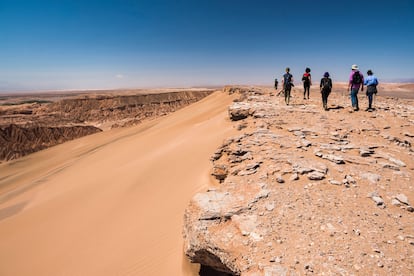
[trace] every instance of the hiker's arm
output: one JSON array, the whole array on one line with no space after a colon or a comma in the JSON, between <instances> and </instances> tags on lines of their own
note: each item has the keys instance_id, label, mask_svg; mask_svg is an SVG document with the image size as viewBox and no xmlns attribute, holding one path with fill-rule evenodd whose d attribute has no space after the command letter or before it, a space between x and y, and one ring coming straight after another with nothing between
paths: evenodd
<instances>
[{"instance_id":1,"label":"hiker's arm","mask_svg":"<svg viewBox=\"0 0 414 276\"><path fill-rule=\"evenodd\" d=\"M361 91L364 91L364 79L362 79L361 86ZM362 78L363 78L363 77L362 76Z\"/></svg>"}]
</instances>

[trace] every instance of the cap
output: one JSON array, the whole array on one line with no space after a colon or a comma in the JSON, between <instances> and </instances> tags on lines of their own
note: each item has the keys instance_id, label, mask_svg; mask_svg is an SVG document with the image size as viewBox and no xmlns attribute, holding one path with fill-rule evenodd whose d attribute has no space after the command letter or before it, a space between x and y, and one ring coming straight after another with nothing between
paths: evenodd
<instances>
[{"instance_id":1,"label":"cap","mask_svg":"<svg viewBox=\"0 0 414 276\"><path fill-rule=\"evenodd\" d=\"M329 72L325 72L324 75L324 77L329 77L329 75L330 77Z\"/></svg>"}]
</instances>

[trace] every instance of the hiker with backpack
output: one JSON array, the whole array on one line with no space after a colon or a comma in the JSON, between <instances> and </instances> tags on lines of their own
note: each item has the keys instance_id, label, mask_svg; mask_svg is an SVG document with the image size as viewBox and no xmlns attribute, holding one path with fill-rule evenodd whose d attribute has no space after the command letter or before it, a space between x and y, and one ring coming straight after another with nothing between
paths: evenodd
<instances>
[{"instance_id":1,"label":"hiker with backpack","mask_svg":"<svg viewBox=\"0 0 414 276\"><path fill-rule=\"evenodd\" d=\"M310 68L306 68L302 78L304 90L304 99L306 99L306 93L307 95L307 99L309 99L310 87L312 85L311 80L311 73L310 75L311 70Z\"/></svg>"},{"instance_id":2,"label":"hiker with backpack","mask_svg":"<svg viewBox=\"0 0 414 276\"><path fill-rule=\"evenodd\" d=\"M329 79L329 72L325 72L324 75L324 76L320 81L320 89L322 97L323 106L324 110L328 111L327 100L328 102L328 97L332 90L332 81L330 77Z\"/></svg>"},{"instance_id":3,"label":"hiker with backpack","mask_svg":"<svg viewBox=\"0 0 414 276\"><path fill-rule=\"evenodd\" d=\"M367 77L364 82L364 83L367 87L366 92L366 94L368 98L369 105L366 111L373 111L372 105L374 94L376 95L377 94L377 90L378 80L376 76L374 76L372 70L368 70L367 73L368 76Z\"/></svg>"},{"instance_id":4,"label":"hiker with backpack","mask_svg":"<svg viewBox=\"0 0 414 276\"><path fill-rule=\"evenodd\" d=\"M284 93L285 99L286 104L289 105L289 104L291 89L294 86L293 81L293 77L291 73L290 75L290 69L288 66L285 71L287 72L283 75L283 79L282 81Z\"/></svg>"},{"instance_id":5,"label":"hiker with backpack","mask_svg":"<svg viewBox=\"0 0 414 276\"><path fill-rule=\"evenodd\" d=\"M354 64L351 68L352 70L349 78L348 91L350 91L351 101L354 112L359 110L358 98L358 94L360 87L362 92L364 88L364 79L362 74L359 70L358 66Z\"/></svg>"}]
</instances>

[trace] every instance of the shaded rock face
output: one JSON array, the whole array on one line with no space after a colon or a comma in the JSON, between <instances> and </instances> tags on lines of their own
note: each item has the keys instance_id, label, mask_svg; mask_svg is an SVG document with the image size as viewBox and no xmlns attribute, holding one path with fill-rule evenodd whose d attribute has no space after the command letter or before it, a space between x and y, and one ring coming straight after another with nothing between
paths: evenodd
<instances>
[{"instance_id":1,"label":"shaded rock face","mask_svg":"<svg viewBox=\"0 0 414 276\"><path fill-rule=\"evenodd\" d=\"M12 124L22 125L29 123L45 126L54 126L68 124L84 124L93 125L100 128L102 124L107 124L111 127L120 127L133 125L149 119L154 118L168 114L188 105L200 100L213 92L213 90L200 90L194 91L190 90L186 91L169 92L153 94L132 94L124 95L119 92L95 95L91 94L70 95L63 95L62 98L53 98L53 101L32 101L26 100L21 102L26 104L16 104L5 106L0 106L0 126L6 126Z\"/></svg>"},{"instance_id":2,"label":"shaded rock face","mask_svg":"<svg viewBox=\"0 0 414 276\"><path fill-rule=\"evenodd\" d=\"M94 122L117 121L126 120L125 124L132 121L136 123L149 118L153 118L165 115L197 101L212 93L209 91L183 91L181 92L120 96L100 96L95 98L73 99L67 99L51 104L48 108L51 113L59 113L66 119L72 122Z\"/></svg>"},{"instance_id":3,"label":"shaded rock face","mask_svg":"<svg viewBox=\"0 0 414 276\"><path fill-rule=\"evenodd\" d=\"M233 121L240 134L229 138L212 154L212 174L217 180L217 186L194 196L185 211L183 235L185 240L184 251L190 260L226 275L335 275L411 275L414 269L412 259L414 255L414 220L412 203L414 199L413 172L414 168L412 143L414 130L414 102L408 100L403 102L393 99L377 98L375 112L349 112L341 106L344 102L341 94L332 93L329 99L331 111L323 110L320 98L303 101L294 98L290 106L285 105L282 97L271 97L272 89L259 88L227 87L227 93L240 93L240 98L229 107L229 119ZM246 111L242 118L233 119L232 111L239 115L241 109Z\"/></svg>"},{"instance_id":4,"label":"shaded rock face","mask_svg":"<svg viewBox=\"0 0 414 276\"><path fill-rule=\"evenodd\" d=\"M78 126L56 127L44 127L40 126L34 127L22 127L13 124L4 128L0 128L0 142L1 146L0 151L0 160L6 160L6 161L18 158L37 151L78 138L102 131L94 126Z\"/></svg>"},{"instance_id":5,"label":"shaded rock face","mask_svg":"<svg viewBox=\"0 0 414 276\"><path fill-rule=\"evenodd\" d=\"M130 91L124 95L120 92L116 92L104 94L70 94L61 96L57 95L36 95L37 99L32 101L33 95L23 97L19 96L20 100L14 103L14 98L10 96L9 99L2 99L2 105L0 105L0 162L14 159L64 142L107 129L132 126L148 120L163 116L189 105L211 94L214 90L185 90L182 91L146 94L142 91L134 94Z\"/></svg>"}]
</instances>

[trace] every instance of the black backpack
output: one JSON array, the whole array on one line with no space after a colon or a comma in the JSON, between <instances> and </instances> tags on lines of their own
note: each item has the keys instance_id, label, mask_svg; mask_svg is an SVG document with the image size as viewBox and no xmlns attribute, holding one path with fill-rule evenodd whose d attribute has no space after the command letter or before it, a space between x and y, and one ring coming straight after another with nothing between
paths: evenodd
<instances>
[{"instance_id":1,"label":"black backpack","mask_svg":"<svg viewBox=\"0 0 414 276\"><path fill-rule=\"evenodd\" d=\"M355 84L361 84L362 82L362 78L359 72L357 71L353 74L352 83Z\"/></svg>"},{"instance_id":2,"label":"black backpack","mask_svg":"<svg viewBox=\"0 0 414 276\"><path fill-rule=\"evenodd\" d=\"M326 77L325 76L322 80L322 90L326 92L330 92L332 88L331 86L330 79Z\"/></svg>"}]
</instances>

